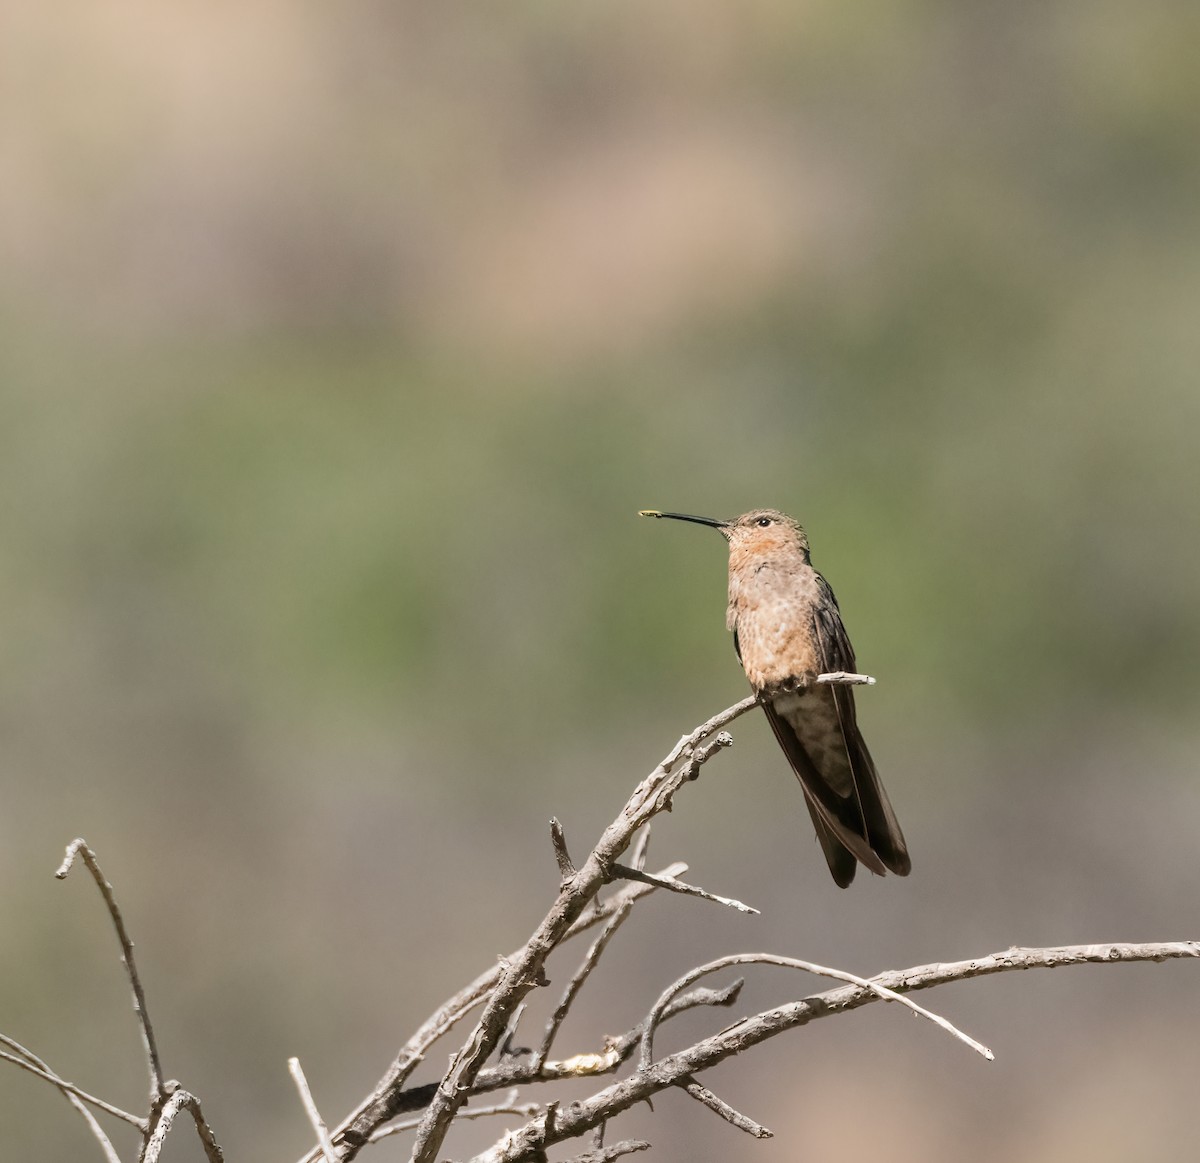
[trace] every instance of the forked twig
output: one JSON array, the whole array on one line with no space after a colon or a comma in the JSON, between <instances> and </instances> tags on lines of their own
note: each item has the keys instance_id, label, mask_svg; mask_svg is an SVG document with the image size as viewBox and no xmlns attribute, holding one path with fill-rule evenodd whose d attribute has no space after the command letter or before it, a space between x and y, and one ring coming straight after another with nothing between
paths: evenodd
<instances>
[{"instance_id":1,"label":"forked twig","mask_svg":"<svg viewBox=\"0 0 1200 1163\"><path fill-rule=\"evenodd\" d=\"M559 1029L576 997L614 935L631 912L635 901L631 899L615 912L592 943L579 966L569 981L548 1023L541 1042L534 1053L530 1068L535 1077L540 1072ZM644 863L650 836L650 825L646 826L636 842L633 855L634 867L640 871Z\"/></svg>"},{"instance_id":2,"label":"forked twig","mask_svg":"<svg viewBox=\"0 0 1200 1163\"><path fill-rule=\"evenodd\" d=\"M471 1097L504 1089L539 1083L601 1076L612 1073L633 1054L640 1042L643 1024L639 1023L619 1037L607 1040L604 1048L598 1052L577 1054L562 1060L547 1060L535 1071L532 1060L503 1062L486 1068L480 1072L473 1087ZM684 1012L700 1007L729 1007L736 1003L744 982L740 979L721 989L697 988L672 1000L661 1020L665 1022ZM437 1088L435 1083L405 1089L394 1100L395 1114L421 1110L429 1104Z\"/></svg>"},{"instance_id":3,"label":"forked twig","mask_svg":"<svg viewBox=\"0 0 1200 1163\"><path fill-rule=\"evenodd\" d=\"M343 1145L342 1157L349 1160L368 1141L371 1133L396 1115L428 1105L428 1097L415 1106L409 1105L405 1083L430 1046L447 1033L456 1022L485 1000L499 979L503 968L519 955L517 951L482 974L435 1010L405 1044L372 1093L344 1118L332 1134L335 1144ZM563 939L569 940L606 921L623 908L627 902L640 900L653 891L650 885L628 884L601 901L593 898L593 907L585 912L571 925ZM662 870L660 875L673 876L686 869L686 865L673 864ZM319 1148L314 1148L303 1156L299 1163L312 1163L319 1157Z\"/></svg>"},{"instance_id":4,"label":"forked twig","mask_svg":"<svg viewBox=\"0 0 1200 1163\"><path fill-rule=\"evenodd\" d=\"M624 1110L674 1086L748 1133L765 1137L767 1129L735 1109L697 1081L703 1071L770 1038L814 1020L880 1000L900 1002L990 1059L990 1050L943 1019L903 995L941 983L1006 970L1094 961L1147 960L1199 955L1198 944L1086 947L1056 950L1015 950L959 965L942 964L865 978L805 961L768 954L739 954L708 963L675 982L636 1028L599 1052L550 1061L549 1050L574 997L594 968L628 904L621 894L636 888L660 887L694 894L705 891L674 883L676 870L647 875L638 860L627 866L618 862L640 828L671 805L672 798L714 754L733 742L722 728L760 703L751 695L687 734L640 784L587 857L578 864L570 859L560 825L551 829L562 882L554 906L520 949L444 1004L410 1040L376 1090L332 1135L341 1163L348 1163L385 1123L402 1112L426 1107L415 1128L412 1163L433 1163L450 1126L471 1097L499 1087L608 1074L640 1047L639 1069L582 1100L538 1106L523 1127L505 1134L492 1148L476 1157L476 1163L513 1163L544 1159L547 1148L596 1131ZM748 962L800 969L848 984L745 1018L682 1050L654 1060L653 1041L657 1027L700 991L677 994L706 973ZM528 1061L503 1060L486 1065L531 989L545 982L545 960L569 936L602 921L609 923L572 977L538 1050ZM438 1083L405 1089L404 1082L426 1048L467 1011L483 1005L475 1027ZM634 881L601 905L597 894L606 882L625 875ZM868 684L871 677L836 671L818 678L823 683ZM614 1157L597 1136L592 1151L575 1158L593 1160Z\"/></svg>"},{"instance_id":5,"label":"forked twig","mask_svg":"<svg viewBox=\"0 0 1200 1163\"><path fill-rule=\"evenodd\" d=\"M673 996L702 977L733 965L748 964L764 964L802 970L816 975L850 983L872 991L884 1000L898 1002L936 1024L975 1050L990 1061L995 1057L988 1048L956 1028L944 1018L920 1006L893 990L881 985L875 980L862 978L847 972L818 965L804 960L763 953L728 955L695 968L680 978L664 991L651 1009L645 1021L641 1042L639 1070L648 1070L652 1062L653 1038L663 1011Z\"/></svg>"},{"instance_id":6,"label":"forked twig","mask_svg":"<svg viewBox=\"0 0 1200 1163\"><path fill-rule=\"evenodd\" d=\"M544 1138L535 1119L475 1157L474 1163L514 1163L535 1158L555 1143L576 1138L655 1094L752 1047L811 1022L880 1001L883 995L876 989L856 984L848 984L744 1018L707 1039L653 1062L648 1070L639 1070L583 1100L573 1103L559 1118L552 1141ZM1013 949L968 961L932 964L878 974L870 984L903 993L1001 972L1092 963L1101 964L1200 957L1200 941L1135 944L1112 944L1035 949Z\"/></svg>"},{"instance_id":7,"label":"forked twig","mask_svg":"<svg viewBox=\"0 0 1200 1163\"><path fill-rule=\"evenodd\" d=\"M202 1113L199 1101L195 1096L180 1088L169 1093L139 1163L158 1163L166 1137L177 1115L184 1110L191 1114L204 1150L208 1163L224 1163L223 1153Z\"/></svg>"},{"instance_id":8,"label":"forked twig","mask_svg":"<svg viewBox=\"0 0 1200 1163\"><path fill-rule=\"evenodd\" d=\"M644 779L573 876L563 882L555 904L515 958L504 966L471 1035L452 1059L416 1134L412 1155L413 1163L433 1163L454 1117L473 1087L473 1082L498 1043L513 1011L529 991L542 980L544 963L605 882L608 871L627 847L637 831L659 812L669 809L674 793L688 781L696 779L703 764L733 741L723 730L710 741L708 736L758 704L753 695L710 720L678 745L671 755ZM352 1141L344 1158L350 1159L358 1150Z\"/></svg>"},{"instance_id":9,"label":"forked twig","mask_svg":"<svg viewBox=\"0 0 1200 1163\"><path fill-rule=\"evenodd\" d=\"M965 962L920 966L866 978L802 960L763 953L738 954L714 960L685 974L660 995L642 1022L599 1052L548 1061L551 1046L576 997L633 904L655 887L700 896L749 911L749 907L675 880L687 866L678 864L652 876L643 867L650 818L671 806L671 797L731 738L720 728L758 703L753 696L726 710L685 738L641 784L580 867L572 864L560 824L552 824L552 839L563 879L555 906L525 945L443 1004L412 1037L374 1093L332 1135L320 1117L297 1059L288 1062L320 1145L305 1158L347 1163L364 1145L407 1130L416 1130L413 1160L435 1158L452 1120L515 1113L528 1121L476 1158L476 1163L510 1163L545 1159L547 1148L594 1132L591 1148L568 1163L604 1163L649 1146L638 1139L603 1147L604 1129L611 1118L669 1088L678 1088L741 1130L762 1139L772 1133L719 1097L696 1079L699 1073L785 1031L880 1000L898 1002L937 1024L990 1060L992 1052L939 1016L912 1002L906 994L952 981L1029 968L1200 957L1200 941L1013 949ZM131 1123L144 1133L140 1163L158 1163L169 1130L182 1109L191 1113L209 1163L223 1163L222 1153L195 1097L172 1082L165 1082L129 940L112 889L83 839L74 841L56 875L65 877L76 857L82 857L100 888L119 939L141 1029L151 1080L151 1117L146 1121L101 1101L62 1079L22 1045L0 1034L0 1056L56 1086L87 1121L110 1163L120 1163L88 1105ZM766 964L802 970L847 984L742 1019L711 1036L656 1061L652 1046L658 1027L675 1014L697 1005L731 1004L742 982L720 991L687 988L706 974L739 964ZM545 959L565 940L600 922L605 925L569 981L536 1052L526 1060L506 1059L485 1067L490 1052L517 1028L526 994L544 980ZM583 1078L610 1072L639 1050L638 1069L586 1098L570 1102L519 1103L517 1092L490 1106L465 1109L470 1097L507 1086ZM484 1008L474 1031L439 1084L404 1089L404 1081L435 1040L480 1005ZM615 877L633 880L601 904L598 891ZM383 1128L383 1121L426 1106L421 1118ZM859 683L870 677L837 672L817 681ZM628 866L617 859L645 825Z\"/></svg>"},{"instance_id":10,"label":"forked twig","mask_svg":"<svg viewBox=\"0 0 1200 1163\"><path fill-rule=\"evenodd\" d=\"M741 716L759 705L759 698L757 694L749 696L714 716L688 734L683 735L660 764L657 771L665 772L670 771L685 752L693 751L698 744Z\"/></svg>"}]
</instances>

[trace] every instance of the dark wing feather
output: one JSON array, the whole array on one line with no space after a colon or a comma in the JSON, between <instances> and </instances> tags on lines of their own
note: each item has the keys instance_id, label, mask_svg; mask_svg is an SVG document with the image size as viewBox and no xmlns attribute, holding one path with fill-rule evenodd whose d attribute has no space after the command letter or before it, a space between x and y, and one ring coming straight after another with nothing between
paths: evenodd
<instances>
[{"instance_id":1,"label":"dark wing feather","mask_svg":"<svg viewBox=\"0 0 1200 1163\"><path fill-rule=\"evenodd\" d=\"M832 684L831 689L848 755L864 835L870 847L887 868L897 875L907 875L912 867L904 838L886 792L882 785L871 757L857 725L853 690L851 686ZM824 578L817 574L823 600L813 608L813 627L825 672L843 671L855 672L856 664L854 653L844 628L833 592Z\"/></svg>"},{"instance_id":2,"label":"dark wing feather","mask_svg":"<svg viewBox=\"0 0 1200 1163\"><path fill-rule=\"evenodd\" d=\"M863 837L863 824L853 797L842 797L834 790L808 754L794 728L780 716L769 702L763 702L763 709L779 744L787 757L801 785L817 836L833 878L840 887L847 887L853 879L859 861L878 874L883 876L885 868Z\"/></svg>"}]
</instances>

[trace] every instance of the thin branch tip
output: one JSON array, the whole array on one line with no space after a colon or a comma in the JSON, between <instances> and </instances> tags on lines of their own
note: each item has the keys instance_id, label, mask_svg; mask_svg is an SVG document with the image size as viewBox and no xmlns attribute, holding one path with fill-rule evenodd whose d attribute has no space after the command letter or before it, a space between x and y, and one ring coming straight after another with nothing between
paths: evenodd
<instances>
[{"instance_id":1,"label":"thin branch tip","mask_svg":"<svg viewBox=\"0 0 1200 1163\"><path fill-rule=\"evenodd\" d=\"M322 1154L327 1163L338 1163L338 1155L330 1137L327 1125L321 1116L312 1094L298 1057L290 1057L287 1064L307 1116L320 1145Z\"/></svg>"},{"instance_id":2,"label":"thin branch tip","mask_svg":"<svg viewBox=\"0 0 1200 1163\"><path fill-rule=\"evenodd\" d=\"M65 879L69 873L79 852L88 847L85 838L78 837L67 845L64 858L54 875L57 879Z\"/></svg>"},{"instance_id":3,"label":"thin branch tip","mask_svg":"<svg viewBox=\"0 0 1200 1163\"><path fill-rule=\"evenodd\" d=\"M689 1077L678 1083L683 1091L732 1125L758 1139L772 1138L775 1134L766 1127L756 1122L721 1099L712 1091L698 1082L695 1078Z\"/></svg>"},{"instance_id":4,"label":"thin branch tip","mask_svg":"<svg viewBox=\"0 0 1200 1163\"><path fill-rule=\"evenodd\" d=\"M825 673L818 675L815 681L820 684L839 685L876 685L876 679L869 675L841 671Z\"/></svg>"},{"instance_id":5,"label":"thin branch tip","mask_svg":"<svg viewBox=\"0 0 1200 1163\"><path fill-rule=\"evenodd\" d=\"M654 876L618 863L613 865L610 871L610 878L620 878L642 882L680 894L693 896L727 906L745 914L762 915L759 910L733 898L721 896L671 877Z\"/></svg>"},{"instance_id":6,"label":"thin branch tip","mask_svg":"<svg viewBox=\"0 0 1200 1163\"><path fill-rule=\"evenodd\" d=\"M150 1083L151 1094L159 1101L167 1097L163 1082L163 1073L154 1031L148 1013L145 992L138 973L134 957L134 947L125 925L112 885L105 876L94 852L82 837L78 837L67 846L65 859L55 874L60 880L66 877L77 856L82 858L103 898L114 930L121 948L121 956L133 998L133 1008L138 1020Z\"/></svg>"},{"instance_id":7,"label":"thin branch tip","mask_svg":"<svg viewBox=\"0 0 1200 1163\"><path fill-rule=\"evenodd\" d=\"M564 829L561 823L556 817L552 817L550 821L551 840L560 874L564 885L568 880L576 875L576 869L571 859L567 848Z\"/></svg>"}]
</instances>

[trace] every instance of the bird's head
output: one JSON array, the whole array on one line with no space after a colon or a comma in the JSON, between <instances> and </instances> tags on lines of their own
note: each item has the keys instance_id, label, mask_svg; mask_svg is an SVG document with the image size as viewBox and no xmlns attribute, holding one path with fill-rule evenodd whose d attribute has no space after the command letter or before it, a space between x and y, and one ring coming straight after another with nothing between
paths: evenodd
<instances>
[{"instance_id":1,"label":"bird's head","mask_svg":"<svg viewBox=\"0 0 1200 1163\"><path fill-rule=\"evenodd\" d=\"M759 559L799 554L804 562L808 564L810 552L808 539L804 529L796 520L774 509L756 509L726 521L678 513L649 510L639 511L641 516L682 520L709 526L718 530L730 544L731 560Z\"/></svg>"}]
</instances>

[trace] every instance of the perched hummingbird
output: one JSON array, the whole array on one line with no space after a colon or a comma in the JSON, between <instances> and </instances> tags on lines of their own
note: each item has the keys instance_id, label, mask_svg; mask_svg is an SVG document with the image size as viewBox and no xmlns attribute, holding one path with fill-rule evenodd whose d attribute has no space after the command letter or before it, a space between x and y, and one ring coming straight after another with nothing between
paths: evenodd
<instances>
[{"instance_id":1,"label":"perched hummingbird","mask_svg":"<svg viewBox=\"0 0 1200 1163\"><path fill-rule=\"evenodd\" d=\"M855 670L855 658L831 587L811 565L808 537L798 522L778 511L760 508L728 521L645 509L640 515L694 522L717 529L729 544L729 593L727 620L741 664L801 785L823 851L835 883L844 888L852 882L858 861L877 874L908 875L911 865L903 835L856 722L853 688L848 685L815 683L818 674Z\"/></svg>"}]
</instances>

